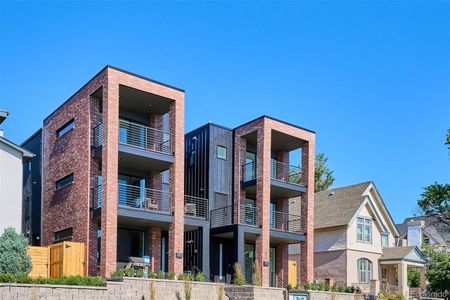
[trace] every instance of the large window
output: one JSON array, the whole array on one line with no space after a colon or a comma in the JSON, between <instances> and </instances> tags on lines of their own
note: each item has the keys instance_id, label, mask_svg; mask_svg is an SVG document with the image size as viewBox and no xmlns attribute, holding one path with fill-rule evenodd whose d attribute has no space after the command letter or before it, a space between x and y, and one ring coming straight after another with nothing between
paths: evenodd
<instances>
[{"instance_id":1,"label":"large window","mask_svg":"<svg viewBox=\"0 0 450 300\"><path fill-rule=\"evenodd\" d=\"M357 261L358 269L358 279L359 283L369 283L371 279L372 266L372 262L367 259L363 258Z\"/></svg>"},{"instance_id":2,"label":"large window","mask_svg":"<svg viewBox=\"0 0 450 300\"><path fill-rule=\"evenodd\" d=\"M221 145L217 146L217 158L223 159L226 160L227 158L227 148L223 146L219 146Z\"/></svg>"},{"instance_id":3,"label":"large window","mask_svg":"<svg viewBox=\"0 0 450 300\"><path fill-rule=\"evenodd\" d=\"M73 228L68 228L54 233L54 241L58 241L71 239L73 234Z\"/></svg>"},{"instance_id":4,"label":"large window","mask_svg":"<svg viewBox=\"0 0 450 300\"><path fill-rule=\"evenodd\" d=\"M56 136L59 137L60 137L69 131L74 127L74 119L72 119L61 127L56 131Z\"/></svg>"},{"instance_id":5,"label":"large window","mask_svg":"<svg viewBox=\"0 0 450 300\"><path fill-rule=\"evenodd\" d=\"M362 217L358 217L357 220L357 241L360 242L368 243L372 243L372 221L370 218Z\"/></svg>"},{"instance_id":6,"label":"large window","mask_svg":"<svg viewBox=\"0 0 450 300\"><path fill-rule=\"evenodd\" d=\"M381 236L381 246L384 247L388 247L389 245L389 237L387 233L382 233Z\"/></svg>"}]
</instances>

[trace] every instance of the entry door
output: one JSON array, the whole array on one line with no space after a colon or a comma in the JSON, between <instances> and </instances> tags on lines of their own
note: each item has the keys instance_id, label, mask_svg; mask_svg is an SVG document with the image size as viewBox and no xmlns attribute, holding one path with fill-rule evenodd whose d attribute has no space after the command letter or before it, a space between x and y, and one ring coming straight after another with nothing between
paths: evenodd
<instances>
[{"instance_id":1,"label":"entry door","mask_svg":"<svg viewBox=\"0 0 450 300\"><path fill-rule=\"evenodd\" d=\"M245 209L245 220L246 224L252 225L256 225L255 206L255 200L253 199L246 199Z\"/></svg>"},{"instance_id":2,"label":"entry door","mask_svg":"<svg viewBox=\"0 0 450 300\"><path fill-rule=\"evenodd\" d=\"M252 282L253 264L255 260L255 245L253 244L245 244L244 247L244 251L245 271L245 277L246 283L251 284Z\"/></svg>"}]
</instances>

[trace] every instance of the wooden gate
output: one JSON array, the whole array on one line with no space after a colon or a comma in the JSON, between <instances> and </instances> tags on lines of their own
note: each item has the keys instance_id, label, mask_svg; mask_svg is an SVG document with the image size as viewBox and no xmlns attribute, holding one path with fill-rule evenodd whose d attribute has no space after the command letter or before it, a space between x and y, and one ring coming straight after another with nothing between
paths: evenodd
<instances>
[{"instance_id":1,"label":"wooden gate","mask_svg":"<svg viewBox=\"0 0 450 300\"><path fill-rule=\"evenodd\" d=\"M49 264L48 266L49 258L49 249L48 247L44 247L30 246L28 249L28 253L31 258L32 265L32 269L30 273L29 274L30 277L49 277Z\"/></svg>"},{"instance_id":2,"label":"wooden gate","mask_svg":"<svg viewBox=\"0 0 450 300\"><path fill-rule=\"evenodd\" d=\"M288 283L294 287L297 285L297 262L295 261L289 260L288 263Z\"/></svg>"},{"instance_id":3,"label":"wooden gate","mask_svg":"<svg viewBox=\"0 0 450 300\"><path fill-rule=\"evenodd\" d=\"M74 275L86 276L86 247L84 243L68 242L64 242L56 244L45 247L29 247L28 252L32 260L32 270L29 276L38 277L38 276L47 277L76 276Z\"/></svg>"}]
</instances>

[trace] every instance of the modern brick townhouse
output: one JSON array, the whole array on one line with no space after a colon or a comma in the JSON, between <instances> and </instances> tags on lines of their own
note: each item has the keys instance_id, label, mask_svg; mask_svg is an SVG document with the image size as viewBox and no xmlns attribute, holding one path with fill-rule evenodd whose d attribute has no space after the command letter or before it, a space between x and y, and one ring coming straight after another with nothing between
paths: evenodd
<instances>
[{"instance_id":1,"label":"modern brick townhouse","mask_svg":"<svg viewBox=\"0 0 450 300\"><path fill-rule=\"evenodd\" d=\"M40 162L40 172L25 173L33 183L41 181L42 192L29 193L30 203L41 203L40 213L32 212L34 216L41 216L41 228L36 230L31 242L45 245L65 240L87 243L87 266L88 273L106 276L127 263L130 256L151 255L151 269L165 272L202 271L211 279L224 281L231 279L233 262L239 262L250 282L253 262L261 270L263 287L287 282L288 244L301 244L301 281L313 281L313 264L314 132L265 116L259 118L233 129L209 123L184 135L184 91L179 89L108 65L43 121L43 128L21 145L25 148L32 148ZM301 209L292 209L292 201L301 201ZM289 157L293 157L296 167L289 166Z\"/></svg>"}]
</instances>

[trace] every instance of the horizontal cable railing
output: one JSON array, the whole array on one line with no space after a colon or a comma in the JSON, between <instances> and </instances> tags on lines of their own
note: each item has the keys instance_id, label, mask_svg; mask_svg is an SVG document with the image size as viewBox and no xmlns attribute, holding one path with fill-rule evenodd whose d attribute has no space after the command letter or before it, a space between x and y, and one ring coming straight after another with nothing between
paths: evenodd
<instances>
[{"instance_id":1,"label":"horizontal cable railing","mask_svg":"<svg viewBox=\"0 0 450 300\"><path fill-rule=\"evenodd\" d=\"M171 213L172 210L171 199L172 198L170 193L165 191L123 184L118 184L118 205L146 210L161 212Z\"/></svg>"},{"instance_id":2,"label":"horizontal cable railing","mask_svg":"<svg viewBox=\"0 0 450 300\"><path fill-rule=\"evenodd\" d=\"M271 165L271 179L273 179L289 183L300 185L302 185L302 181L301 179L302 175L301 172L301 168L297 166L293 166L285 163L274 160L272 160Z\"/></svg>"},{"instance_id":3,"label":"horizontal cable railing","mask_svg":"<svg viewBox=\"0 0 450 300\"><path fill-rule=\"evenodd\" d=\"M300 233L301 231L301 218L300 216L287 213L278 211L273 211L271 212L270 227L273 229L290 232L295 232Z\"/></svg>"},{"instance_id":4,"label":"horizontal cable railing","mask_svg":"<svg viewBox=\"0 0 450 300\"><path fill-rule=\"evenodd\" d=\"M242 166L242 181L244 182L256 179L256 162L250 162L243 165Z\"/></svg>"},{"instance_id":5,"label":"horizontal cable railing","mask_svg":"<svg viewBox=\"0 0 450 300\"><path fill-rule=\"evenodd\" d=\"M255 226L261 226L261 213L260 209L250 204L242 204L240 207L240 224L243 224Z\"/></svg>"},{"instance_id":6,"label":"horizontal cable railing","mask_svg":"<svg viewBox=\"0 0 450 300\"><path fill-rule=\"evenodd\" d=\"M91 191L91 209L94 209L101 208L102 204L102 185L98 185L98 186L92 188Z\"/></svg>"},{"instance_id":7,"label":"horizontal cable railing","mask_svg":"<svg viewBox=\"0 0 450 300\"><path fill-rule=\"evenodd\" d=\"M232 212L233 214L232 206L225 206L227 207L223 207L211 210L210 214L210 218L211 228L213 228L230 225L233 224L233 219Z\"/></svg>"},{"instance_id":8,"label":"horizontal cable railing","mask_svg":"<svg viewBox=\"0 0 450 300\"><path fill-rule=\"evenodd\" d=\"M193 196L185 195L184 203L185 211L185 216L189 217L193 217L207 220L208 216L208 199Z\"/></svg>"},{"instance_id":9,"label":"horizontal cable railing","mask_svg":"<svg viewBox=\"0 0 450 300\"><path fill-rule=\"evenodd\" d=\"M142 148L147 150L160 152L172 155L172 137L171 133L148 127L139 124L124 120L119 120L119 143L130 145L136 147Z\"/></svg>"},{"instance_id":10,"label":"horizontal cable railing","mask_svg":"<svg viewBox=\"0 0 450 300\"><path fill-rule=\"evenodd\" d=\"M92 147L96 148L102 145L103 137L103 124L101 123L92 129L92 139L91 143Z\"/></svg>"}]
</instances>

